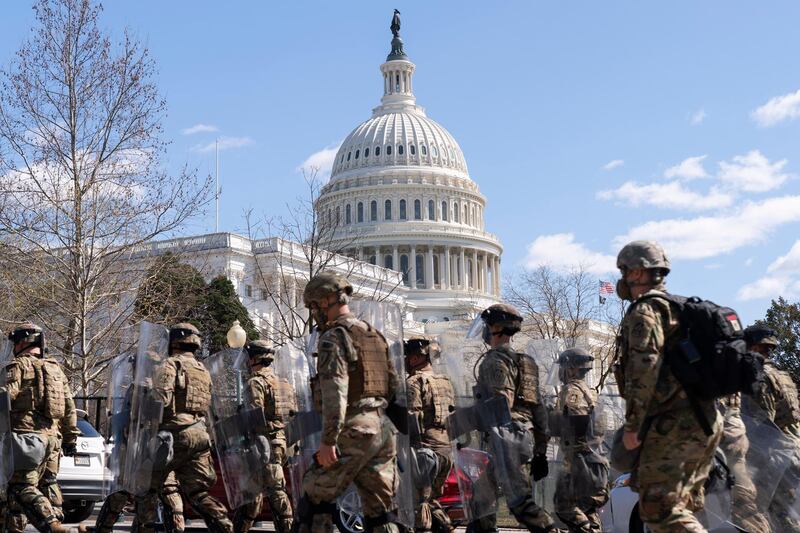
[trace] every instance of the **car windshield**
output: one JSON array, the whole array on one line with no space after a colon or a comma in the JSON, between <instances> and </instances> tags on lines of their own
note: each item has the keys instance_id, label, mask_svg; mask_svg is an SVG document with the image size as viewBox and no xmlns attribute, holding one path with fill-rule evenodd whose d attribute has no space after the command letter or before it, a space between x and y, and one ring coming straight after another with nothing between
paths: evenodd
<instances>
[{"instance_id":1,"label":"car windshield","mask_svg":"<svg viewBox=\"0 0 800 533\"><path fill-rule=\"evenodd\" d=\"M77 422L77 426L81 433L81 437L91 438L102 437L91 424L87 421L80 419Z\"/></svg>"}]
</instances>

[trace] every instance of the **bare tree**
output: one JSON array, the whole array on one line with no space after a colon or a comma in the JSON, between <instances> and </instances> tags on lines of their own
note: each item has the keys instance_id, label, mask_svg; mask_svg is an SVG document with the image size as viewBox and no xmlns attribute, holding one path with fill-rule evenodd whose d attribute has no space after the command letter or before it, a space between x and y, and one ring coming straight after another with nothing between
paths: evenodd
<instances>
[{"instance_id":1,"label":"bare tree","mask_svg":"<svg viewBox=\"0 0 800 533\"><path fill-rule=\"evenodd\" d=\"M399 283L391 280L388 275L365 276L362 271L365 265L349 254L359 241L359 236L343 237L340 231L343 225L340 212L323 214L319 206L323 183L318 174L318 169L313 167L302 170L306 188L303 196L298 197L293 205L287 205L285 215L265 219L259 223L254 218L252 211L246 213L247 232L251 240L271 236L274 249L271 254L256 254L256 276L262 298L268 302L273 310L274 322L270 328L262 328L261 335L276 344L280 344L308 333L310 324L308 315L303 306L301 292L307 281L324 270L336 270L349 277L366 281L361 284L357 297L377 299L384 298L398 287Z\"/></svg>"},{"instance_id":2,"label":"bare tree","mask_svg":"<svg viewBox=\"0 0 800 533\"><path fill-rule=\"evenodd\" d=\"M123 346L134 300L134 293L146 272L145 262L132 260L141 244L158 237L172 235L203 208L210 196L210 180L201 180L185 168L176 174L167 173L162 160L167 145L162 139L162 121L167 107L154 82L156 67L146 48L126 32L118 43L98 28L99 7L86 0L39 0L35 7L37 24L1 76L0 97L0 268L6 305L0 313L0 325L27 318L40 322L50 335L51 346L62 356L68 373L83 394L94 394L102 384L105 365Z\"/></svg>"}]
</instances>

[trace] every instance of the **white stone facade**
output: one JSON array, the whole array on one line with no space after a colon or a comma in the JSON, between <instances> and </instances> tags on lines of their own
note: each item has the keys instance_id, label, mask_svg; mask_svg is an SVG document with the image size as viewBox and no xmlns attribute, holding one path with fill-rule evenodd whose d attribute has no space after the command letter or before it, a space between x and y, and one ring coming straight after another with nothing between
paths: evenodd
<instances>
[{"instance_id":1,"label":"white stone facade","mask_svg":"<svg viewBox=\"0 0 800 533\"><path fill-rule=\"evenodd\" d=\"M388 61L381 66L384 93L371 118L354 129L344 141L335 158L330 181L323 189L317 205L319 220L334 230L333 248L344 250L351 257L403 273L403 281L408 288L408 301L416 308L415 317L426 322L464 318L497 301L501 293L501 244L496 236L485 231L484 218L486 200L470 177L462 151L450 133L426 115L424 109L417 105L413 92L414 64L404 59Z\"/></svg>"}]
</instances>

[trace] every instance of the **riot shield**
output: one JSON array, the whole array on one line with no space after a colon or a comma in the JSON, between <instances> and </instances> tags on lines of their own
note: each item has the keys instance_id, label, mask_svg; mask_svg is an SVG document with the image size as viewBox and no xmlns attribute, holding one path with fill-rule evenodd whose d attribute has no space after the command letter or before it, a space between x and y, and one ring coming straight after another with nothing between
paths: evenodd
<instances>
[{"instance_id":1,"label":"riot shield","mask_svg":"<svg viewBox=\"0 0 800 533\"><path fill-rule=\"evenodd\" d=\"M497 485L492 456L483 436L495 425L511 422L506 405L504 415L501 408L484 405L475 397L474 390L476 383L475 367L485 349L483 342L477 337L464 338L464 331L452 330L439 336L440 357L433 361L435 371L449 376L454 389L456 406L448 421L448 431L451 437L453 461L460 495L464 508L465 521L471 522L497 512Z\"/></svg>"},{"instance_id":2,"label":"riot shield","mask_svg":"<svg viewBox=\"0 0 800 533\"><path fill-rule=\"evenodd\" d=\"M13 456L11 445L11 421L10 417L11 405L10 398L6 390L6 365L11 362L13 355L13 347L10 341L3 339L0 342L0 494L4 493L8 483L14 471Z\"/></svg>"},{"instance_id":3,"label":"riot shield","mask_svg":"<svg viewBox=\"0 0 800 533\"><path fill-rule=\"evenodd\" d=\"M270 455L269 439L264 436L267 428L263 408L253 406L246 396L246 385L249 374L248 356L243 349L224 349L202 361L211 375L213 385L209 418L220 469L224 482L229 505L235 509L256 499L263 491L266 483L265 474Z\"/></svg>"},{"instance_id":4,"label":"riot shield","mask_svg":"<svg viewBox=\"0 0 800 533\"><path fill-rule=\"evenodd\" d=\"M358 318L367 322L383 334L389 346L389 356L394 366L399 381L394 404L389 406L387 413L394 409L393 423L401 427L404 421L407 427L409 415L406 405L406 377L403 342L403 318L401 310L397 304L367 300L353 300L350 305L350 309ZM402 433L402 427L397 428L401 430L396 433L397 465L400 484L395 493L395 504L400 522L408 528L414 528L414 469L412 452L408 432Z\"/></svg>"},{"instance_id":5,"label":"riot shield","mask_svg":"<svg viewBox=\"0 0 800 533\"><path fill-rule=\"evenodd\" d=\"M150 488L152 473L163 460L160 456L164 452L160 449L158 433L164 409L163 401L155 392L153 385L161 365L167 357L169 341L168 328L148 322L141 322L139 330L132 387L130 421L121 477L121 488L133 495L142 495Z\"/></svg>"},{"instance_id":6,"label":"riot shield","mask_svg":"<svg viewBox=\"0 0 800 533\"><path fill-rule=\"evenodd\" d=\"M104 478L103 489L103 495L106 496L124 489L125 460L131 419L131 410L133 398L133 388L135 365L135 353L124 353L111 361L109 370L108 389L108 437L106 447L107 463L111 476Z\"/></svg>"}]
</instances>

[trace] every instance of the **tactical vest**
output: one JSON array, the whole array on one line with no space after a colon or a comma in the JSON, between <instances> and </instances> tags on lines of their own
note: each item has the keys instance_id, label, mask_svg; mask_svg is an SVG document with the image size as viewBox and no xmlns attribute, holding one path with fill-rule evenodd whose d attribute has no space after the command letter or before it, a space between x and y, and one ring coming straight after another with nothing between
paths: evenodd
<instances>
[{"instance_id":1,"label":"tactical vest","mask_svg":"<svg viewBox=\"0 0 800 533\"><path fill-rule=\"evenodd\" d=\"M427 385L422 389L430 392L429 398L423 398L425 403L423 411L425 416L425 423L426 427L432 427L445 428L448 417L451 413L451 408L455 407L455 397L453 388L449 378L447 376L438 374L421 374L423 383Z\"/></svg>"},{"instance_id":2,"label":"tactical vest","mask_svg":"<svg viewBox=\"0 0 800 533\"><path fill-rule=\"evenodd\" d=\"M516 384L516 403L519 402L526 406L538 405L540 401L539 376L538 367L533 358L521 353L517 353L518 361L517 367L518 371L518 376Z\"/></svg>"},{"instance_id":3,"label":"tactical vest","mask_svg":"<svg viewBox=\"0 0 800 533\"><path fill-rule=\"evenodd\" d=\"M388 346L382 334L377 331L370 325L365 323L368 329L364 329L356 324L341 326L345 329L354 348L355 354L349 354L348 376L349 380L348 393L348 403L352 404L362 399L375 397L388 399L389 390L388 353Z\"/></svg>"},{"instance_id":4,"label":"tactical vest","mask_svg":"<svg viewBox=\"0 0 800 533\"><path fill-rule=\"evenodd\" d=\"M198 361L192 357L180 357L175 359L176 368L175 405L175 413L186 413L204 415L210 406L212 384L210 374L206 368Z\"/></svg>"},{"instance_id":5,"label":"tactical vest","mask_svg":"<svg viewBox=\"0 0 800 533\"><path fill-rule=\"evenodd\" d=\"M784 428L800 421L800 401L798 398L798 392L795 384L787 373L776 369L773 366L766 374L770 382L772 387L776 392L778 396L776 403L775 423L779 428Z\"/></svg>"},{"instance_id":6,"label":"tactical vest","mask_svg":"<svg viewBox=\"0 0 800 533\"><path fill-rule=\"evenodd\" d=\"M66 390L68 386L65 375L56 361L51 359L43 359L34 361L34 367L37 372L37 379L39 388L37 396L37 410L46 417L55 420L59 420L65 416Z\"/></svg>"},{"instance_id":7,"label":"tactical vest","mask_svg":"<svg viewBox=\"0 0 800 533\"><path fill-rule=\"evenodd\" d=\"M16 359L10 363L16 366L20 375L20 389L18 394L12 403L11 408L13 412L30 412L36 409L38 403L37 399L39 395L40 388L38 384L38 378L41 372L37 372L34 365L35 358L28 356L14 358Z\"/></svg>"},{"instance_id":8,"label":"tactical vest","mask_svg":"<svg viewBox=\"0 0 800 533\"><path fill-rule=\"evenodd\" d=\"M268 421L283 421L287 420L290 414L297 411L294 392L293 388L288 380L279 378L274 374L270 373L262 376L264 380L269 388L269 397L266 399L264 408L265 416Z\"/></svg>"}]
</instances>

